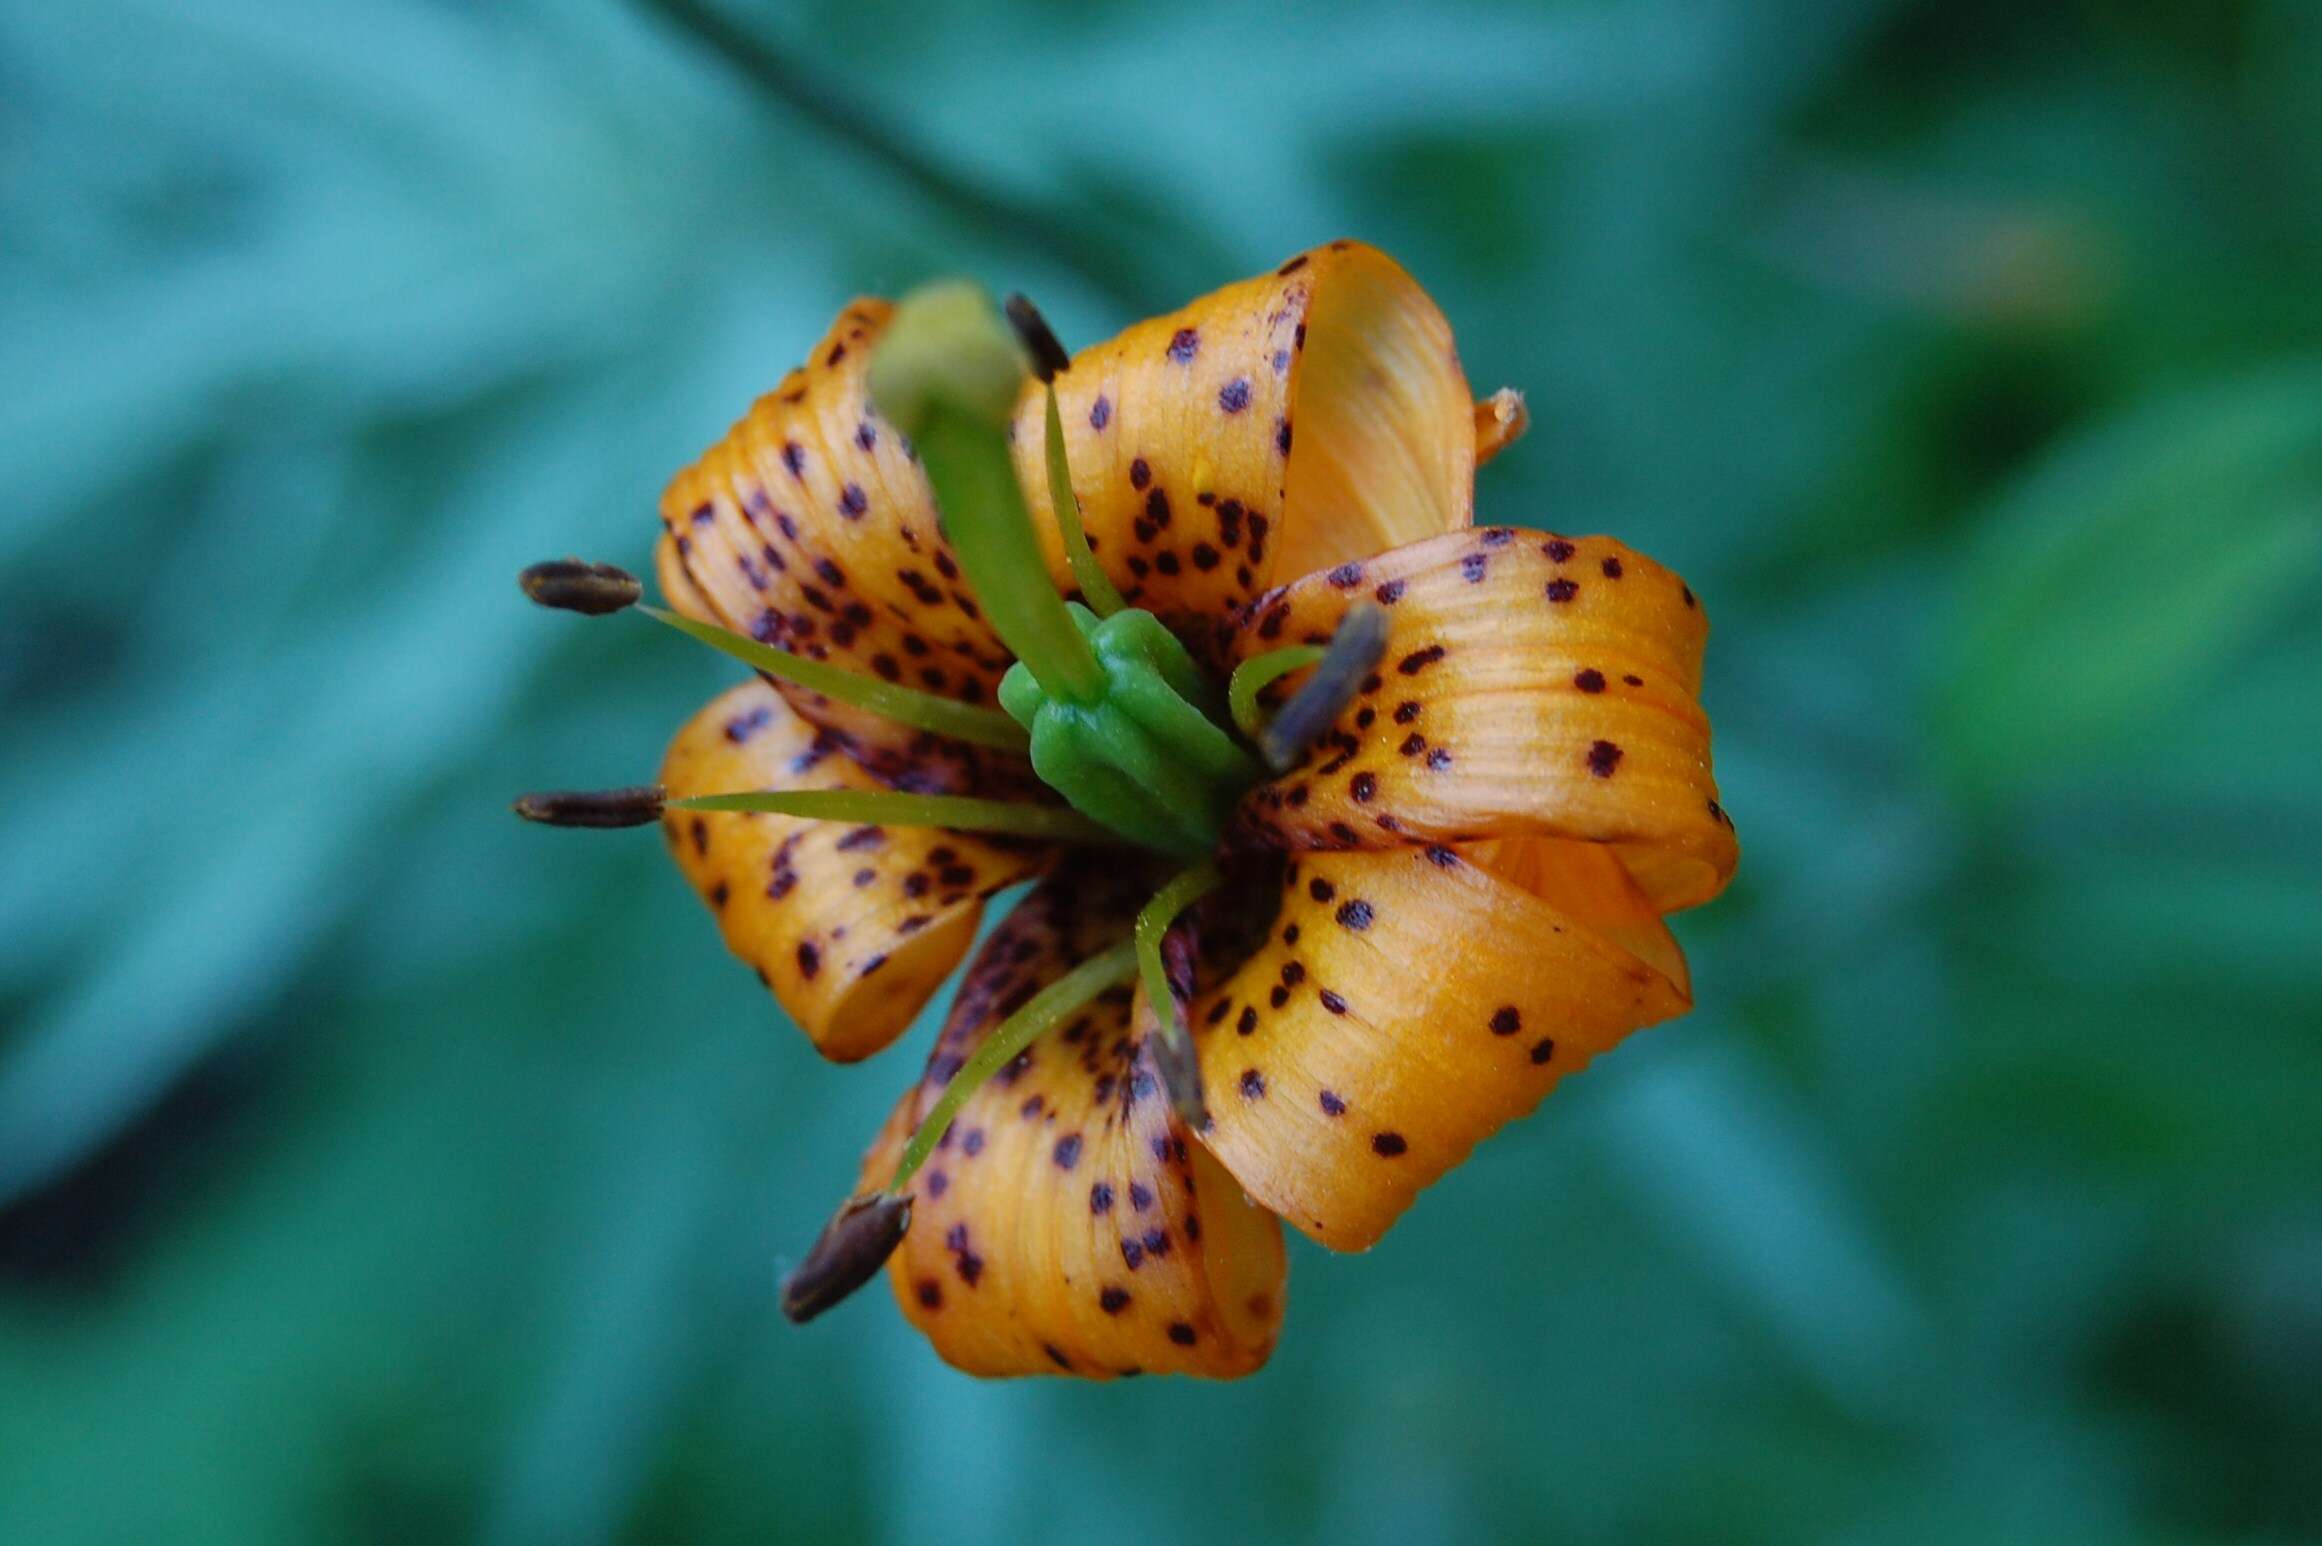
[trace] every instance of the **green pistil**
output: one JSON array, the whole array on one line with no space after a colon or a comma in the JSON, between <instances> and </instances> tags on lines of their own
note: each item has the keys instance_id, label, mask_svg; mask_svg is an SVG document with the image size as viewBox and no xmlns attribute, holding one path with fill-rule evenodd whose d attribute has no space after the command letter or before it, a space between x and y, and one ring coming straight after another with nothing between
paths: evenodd
<instances>
[{"instance_id":1,"label":"green pistil","mask_svg":"<svg viewBox=\"0 0 2322 1546\"><path fill-rule=\"evenodd\" d=\"M920 826L1034 837L1081 844L1104 844L1119 841L1114 833L1072 809L978 798L865 790L763 790L713 794L669 800L669 810L768 813L881 826Z\"/></svg>"},{"instance_id":2,"label":"green pistil","mask_svg":"<svg viewBox=\"0 0 2322 1546\"><path fill-rule=\"evenodd\" d=\"M1033 997L1024 1007L1000 1023L955 1074L910 1140L886 1191L898 1197L941 1140L943 1133L969 1097L1031 1044L1108 989L1128 980L1135 973L1135 943L1125 940L1084 961Z\"/></svg>"},{"instance_id":3,"label":"green pistil","mask_svg":"<svg viewBox=\"0 0 2322 1546\"><path fill-rule=\"evenodd\" d=\"M1025 370L1017 344L982 289L958 282L926 287L904 298L873 356L869 384L876 407L911 440L935 493L944 529L983 611L1002 640L1053 697L1092 703L1105 687L1096 662L1050 579L1005 439Z\"/></svg>"},{"instance_id":4,"label":"green pistil","mask_svg":"<svg viewBox=\"0 0 2322 1546\"><path fill-rule=\"evenodd\" d=\"M730 631L651 606L639 606L637 610L765 674L897 722L978 745L1020 752L1028 745L1022 729L1005 714L881 681L797 653L781 650Z\"/></svg>"},{"instance_id":5,"label":"green pistil","mask_svg":"<svg viewBox=\"0 0 2322 1546\"><path fill-rule=\"evenodd\" d=\"M971 285L933 285L904 299L872 359L869 383L878 408L912 440L937 496L946 533L987 618L1018 658L998 690L1001 707L1029 732L1033 769L1077 810L1134 843L1191 860L1207 856L1241 795L1264 771L1226 728L1224 697L1174 636L1148 613L1129 608L1098 567L1079 518L1053 392L1047 396L1045 464L1066 552L1087 605L1069 605L1058 595L1033 529L1006 438L1023 382L1024 355L986 296ZM1064 367L1062 350L1027 303L1017 311L1046 376Z\"/></svg>"},{"instance_id":6,"label":"green pistil","mask_svg":"<svg viewBox=\"0 0 2322 1546\"><path fill-rule=\"evenodd\" d=\"M1178 1015L1162 955L1163 941L1183 910L1222 883L1216 863L1207 861L1180 872L1138 913L1134 933L1139 973L1159 1026L1160 1044L1155 1053L1174 1105L1186 1122L1198 1130L1208 1122L1194 1054L1186 1028Z\"/></svg>"}]
</instances>

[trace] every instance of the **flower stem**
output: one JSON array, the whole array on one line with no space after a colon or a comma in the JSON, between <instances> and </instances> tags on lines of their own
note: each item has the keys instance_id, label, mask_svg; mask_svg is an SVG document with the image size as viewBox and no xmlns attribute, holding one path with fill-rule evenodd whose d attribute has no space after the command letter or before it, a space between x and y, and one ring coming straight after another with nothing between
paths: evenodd
<instances>
[{"instance_id":1,"label":"flower stem","mask_svg":"<svg viewBox=\"0 0 2322 1546\"><path fill-rule=\"evenodd\" d=\"M793 652L781 650L730 631L651 606L640 606L636 610L772 677L903 724L979 745L1023 753L1029 743L1024 730L1005 714L877 680Z\"/></svg>"},{"instance_id":2,"label":"flower stem","mask_svg":"<svg viewBox=\"0 0 2322 1546\"><path fill-rule=\"evenodd\" d=\"M953 1077L910 1140L886 1191L897 1197L926 1160L967 1098L1027 1047L1106 990L1128 980L1135 972L1135 944L1125 940L1086 960L1037 994L1024 1007L997 1026Z\"/></svg>"},{"instance_id":3,"label":"flower stem","mask_svg":"<svg viewBox=\"0 0 2322 1546\"><path fill-rule=\"evenodd\" d=\"M1137 915L1134 933L1139 972L1158 1024L1162 1044L1155 1054L1174 1106L1187 1123L1198 1130L1207 1126L1207 1113L1201 1090L1197 1065L1186 1028L1178 1015L1162 955L1164 939L1184 909L1222 883L1220 871L1212 860L1178 872Z\"/></svg>"},{"instance_id":4,"label":"flower stem","mask_svg":"<svg viewBox=\"0 0 2322 1546\"><path fill-rule=\"evenodd\" d=\"M756 812L875 825L921 826L1046 838L1075 843L1113 844L1121 841L1113 832L1068 807L1025 804L984 798L841 789L837 790L769 790L729 792L668 800L667 809L712 812Z\"/></svg>"}]
</instances>

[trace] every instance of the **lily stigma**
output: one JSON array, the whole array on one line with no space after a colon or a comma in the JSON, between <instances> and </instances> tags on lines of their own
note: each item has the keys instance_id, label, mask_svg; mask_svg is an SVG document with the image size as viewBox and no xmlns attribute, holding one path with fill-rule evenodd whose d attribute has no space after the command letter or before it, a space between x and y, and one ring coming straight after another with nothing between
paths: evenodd
<instances>
[{"instance_id":1,"label":"lily stigma","mask_svg":"<svg viewBox=\"0 0 2322 1546\"><path fill-rule=\"evenodd\" d=\"M1284 1222L1333 1250L1364 1250L1473 1147L1629 1033L1691 1007L1686 960L1663 919L1721 893L1739 852L1716 791L1699 691L1706 616L1678 576L1612 539L1472 523L1474 472L1525 427L1516 393L1474 401L1441 312L1408 274L1375 248L1339 240L1069 357L1031 307L957 282L848 306L810 356L665 491L655 569L666 612L623 570L567 559L525 572L535 601L588 614L640 609L754 669L679 729L654 785L519 800L528 818L584 827L657 823L726 938L828 1059L858 1061L894 1042L970 951L988 898L1025 881L1032 889L975 950L926 1065L869 1149L848 1199L782 1286L784 1312L810 1319L885 1269L901 1309L949 1363L977 1375L1249 1374L1274 1348L1285 1302Z\"/></svg>"}]
</instances>

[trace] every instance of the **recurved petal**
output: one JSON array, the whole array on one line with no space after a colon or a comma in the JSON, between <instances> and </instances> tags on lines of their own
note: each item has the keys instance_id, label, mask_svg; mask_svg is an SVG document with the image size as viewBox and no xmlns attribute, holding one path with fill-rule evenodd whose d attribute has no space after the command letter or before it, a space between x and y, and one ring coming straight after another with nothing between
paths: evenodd
<instances>
[{"instance_id":1,"label":"recurved petal","mask_svg":"<svg viewBox=\"0 0 2322 1546\"><path fill-rule=\"evenodd\" d=\"M1198 648L1216 620L1263 591L1276 573L1292 575L1468 523L1479 421L1444 317L1410 275L1374 247L1339 240L1296 256L1269 274L1235 283L1080 353L1056 382L1075 487L1095 554L1129 601L1155 612ZM1043 472L1044 398L1034 392L1019 409L1015 455L1060 586L1071 585Z\"/></svg>"},{"instance_id":2,"label":"recurved petal","mask_svg":"<svg viewBox=\"0 0 2322 1546\"><path fill-rule=\"evenodd\" d=\"M1711 773L1709 723L1697 699L1707 622L1692 591L1671 571L1605 537L1569 538L1527 529L1490 528L1444 535L1300 579L1252 609L1237 644L1242 655L1328 637L1353 599L1382 603L1391 629L1382 665L1299 767L1248 797L1244 817L1289 847L1352 847L1529 835L1584 839L1612 845L1662 913L1712 899L1730 878L1739 850Z\"/></svg>"},{"instance_id":3,"label":"recurved petal","mask_svg":"<svg viewBox=\"0 0 2322 1546\"><path fill-rule=\"evenodd\" d=\"M680 868L714 913L730 950L753 968L826 1057L853 1062L883 1048L902 1031L967 950L990 894L1045 868L1053 855L1042 845L917 827L852 825L761 813L679 813L664 817L665 834ZM885 787L838 749L831 735L802 719L769 684L753 680L719 695L682 727L666 753L661 779L672 798L748 790L877 789Z\"/></svg>"},{"instance_id":4,"label":"recurved petal","mask_svg":"<svg viewBox=\"0 0 2322 1546\"><path fill-rule=\"evenodd\" d=\"M692 617L871 676L971 703L989 704L1010 657L983 618L938 527L932 492L908 445L873 412L864 382L868 358L893 311L889 302L865 298L847 307L804 366L759 400L725 437L672 480L662 497L657 573L672 607ZM854 754L890 776L907 775L915 785L963 792L1007 781L1019 759L927 739L911 729L784 684L793 708L841 737Z\"/></svg>"},{"instance_id":5,"label":"recurved petal","mask_svg":"<svg viewBox=\"0 0 2322 1546\"><path fill-rule=\"evenodd\" d=\"M1283 1310L1286 1262L1278 1220L1248 1202L1237 1184L1176 1120L1142 1039L1132 1034L1133 994L1125 984L1094 1001L971 1096L914 1182L913 1225L888 1267L900 1305L948 1363L977 1375L1064 1373L1101 1378L1151 1371L1229 1378L1253 1372L1271 1352ZM1124 938L1149 879L1077 860L1038 887L990 936L968 974L923 1080L900 1104L864 1165L862 1189L886 1186L905 1141L961 1063L1007 1015L1086 956Z\"/></svg>"},{"instance_id":6,"label":"recurved petal","mask_svg":"<svg viewBox=\"0 0 2322 1546\"><path fill-rule=\"evenodd\" d=\"M1192 1014L1212 1125L1201 1138L1253 1198L1329 1248L1354 1251L1373 1245L1420 1191L1462 1161L1476 1142L1533 1108L1556 1082L1636 1029L1685 1011L1690 995L1682 957L1651 904L1610 851L1588 842L1525 839L1458 850L1445 846L1299 854L1284 870L1281 908L1267 941L1220 984L1196 998Z\"/></svg>"}]
</instances>

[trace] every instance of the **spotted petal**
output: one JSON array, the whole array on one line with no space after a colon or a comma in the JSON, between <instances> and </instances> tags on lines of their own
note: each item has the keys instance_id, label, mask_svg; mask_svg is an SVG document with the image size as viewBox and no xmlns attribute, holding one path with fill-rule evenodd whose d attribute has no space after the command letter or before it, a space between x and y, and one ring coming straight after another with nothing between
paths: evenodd
<instances>
[{"instance_id":1,"label":"spotted petal","mask_svg":"<svg viewBox=\"0 0 2322 1546\"><path fill-rule=\"evenodd\" d=\"M974 704L990 704L1010 657L981 614L939 529L931 490L907 445L870 407L865 380L869 356L894 310L885 300L858 299L843 312L805 365L756 403L725 437L672 480L662 498L657 570L663 591L679 612L860 673ZM1019 759L946 742L785 684L790 703L871 766L920 788L998 792L1021 772Z\"/></svg>"},{"instance_id":2,"label":"spotted petal","mask_svg":"<svg viewBox=\"0 0 2322 1546\"><path fill-rule=\"evenodd\" d=\"M673 812L663 824L678 865L716 916L730 950L753 968L826 1057L850 1062L880 1050L899 1035L966 952L990 894L1043 869L1052 857L1040 844L992 840L930 828L851 825L771 814ZM875 789L883 787L763 681L750 681L716 697L678 732L666 755L661 779L673 797L748 790Z\"/></svg>"},{"instance_id":3,"label":"spotted petal","mask_svg":"<svg viewBox=\"0 0 2322 1546\"><path fill-rule=\"evenodd\" d=\"M1609 539L1494 528L1447 534L1302 578L1253 609L1237 645L1244 655L1329 636L1352 600L1369 598L1385 606L1391 630L1380 668L1300 765L1244 802L1248 821L1288 846L1348 848L1528 835L1584 839L1613 846L1661 913L1697 905L1717 895L1732 873L1739 851L1711 774L1708 721L1697 698L1707 622L1692 592L1671 571Z\"/></svg>"},{"instance_id":4,"label":"spotted petal","mask_svg":"<svg viewBox=\"0 0 2322 1546\"><path fill-rule=\"evenodd\" d=\"M1523 838L1509 842L1302 854L1284 869L1280 910L1268 939L1221 983L1197 996L1191 1010L1212 1124L1202 1139L1254 1198L1323 1244L1344 1251L1373 1244L1423 1188L1461 1162L1477 1141L1532 1109L1555 1083L1638 1028L1680 1013L1690 1005L1685 963L1650 902L1609 849L1583 842Z\"/></svg>"},{"instance_id":5,"label":"spotted petal","mask_svg":"<svg viewBox=\"0 0 2322 1546\"><path fill-rule=\"evenodd\" d=\"M1509 426L1472 403L1446 320L1411 276L1374 247L1341 240L1296 256L1269 274L1235 283L1082 352L1056 382L1075 486L1095 554L1129 601L1157 613L1199 651L1218 620L1263 591L1276 573L1295 575L1468 523L1479 432L1498 446ZM1034 395L1018 411L1014 452L1060 586L1070 583L1043 472L1044 399Z\"/></svg>"},{"instance_id":6,"label":"spotted petal","mask_svg":"<svg viewBox=\"0 0 2322 1546\"><path fill-rule=\"evenodd\" d=\"M1232 1378L1256 1370L1271 1352L1283 1310L1286 1264L1278 1221L1256 1206L1174 1116L1142 1040L1132 1035L1133 993L1122 985L1049 1034L970 1098L915 1181L912 1224L888 1271L904 1312L948 1363L977 1375L1064 1373L1103 1378L1149 1370ZM966 978L923 1081L900 1104L864 1164L862 1190L886 1185L905 1141L962 1062L1007 1015L1084 958L1124 937L1150 878L1078 860L1036 889L991 935Z\"/></svg>"}]
</instances>

